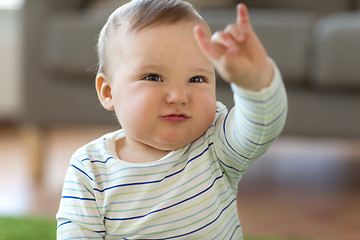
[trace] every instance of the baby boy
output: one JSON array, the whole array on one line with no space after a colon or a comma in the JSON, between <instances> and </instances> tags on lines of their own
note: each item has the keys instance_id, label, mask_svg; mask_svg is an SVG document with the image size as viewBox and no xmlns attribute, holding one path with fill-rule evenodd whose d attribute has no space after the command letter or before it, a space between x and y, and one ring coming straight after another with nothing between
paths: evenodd
<instances>
[{"instance_id":1,"label":"baby boy","mask_svg":"<svg viewBox=\"0 0 360 240\"><path fill-rule=\"evenodd\" d=\"M237 211L237 185L248 166L265 152L279 135L285 122L287 108L286 95L279 71L264 49L251 26L246 6L242 4L238 5L236 23L230 24L223 30L211 35L209 27L190 4L179 0L134 0L114 11L101 31L98 44L99 66L96 82L96 88L100 102L106 110L114 110L121 126L120 130L108 134L82 147L74 153L65 180L59 211L57 215L58 225L57 235L59 239L243 239ZM234 95L235 107L230 111L215 98L215 68L223 79L231 84Z\"/></svg>"}]
</instances>

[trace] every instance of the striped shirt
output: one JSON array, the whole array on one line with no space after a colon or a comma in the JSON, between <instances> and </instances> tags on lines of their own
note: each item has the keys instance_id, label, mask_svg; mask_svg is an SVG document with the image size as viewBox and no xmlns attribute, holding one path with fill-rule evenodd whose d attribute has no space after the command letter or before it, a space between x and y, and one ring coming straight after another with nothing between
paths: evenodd
<instances>
[{"instance_id":1,"label":"striped shirt","mask_svg":"<svg viewBox=\"0 0 360 240\"><path fill-rule=\"evenodd\" d=\"M286 94L279 71L275 68L274 78L270 86L258 92L247 91L232 85L234 94L235 106L229 113L222 103L217 103L217 111L213 123L205 133L192 143L180 149L171 152L160 160L148 163L130 163L120 160L116 155L115 142L126 135L123 130L110 133L84 146L74 153L66 176L59 210L57 216L58 224L57 235L58 239L204 239L242 239L242 232L238 216L236 199L237 185L248 166L263 154L280 134L285 121L287 109Z\"/></svg>"}]
</instances>

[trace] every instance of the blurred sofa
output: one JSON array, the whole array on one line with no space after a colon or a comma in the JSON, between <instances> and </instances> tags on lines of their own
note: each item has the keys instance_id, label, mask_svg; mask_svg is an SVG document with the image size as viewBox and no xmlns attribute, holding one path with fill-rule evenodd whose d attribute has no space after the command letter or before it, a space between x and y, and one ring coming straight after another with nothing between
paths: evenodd
<instances>
[{"instance_id":1,"label":"blurred sofa","mask_svg":"<svg viewBox=\"0 0 360 240\"><path fill-rule=\"evenodd\" d=\"M299 1L277 0L243 0L248 5L253 26L266 48L269 54L277 63L282 73L288 91L289 105L288 118L283 134L319 136L360 137L360 0L307 0ZM77 124L117 124L114 114L103 110L98 102L94 86L95 73L97 64L96 49L97 36L106 19L115 7L126 1L104 0L25 0L23 27L24 41L24 108L22 120L27 123L43 126L68 123ZM213 31L221 29L236 18L235 5L241 1L231 0L188 0L196 6ZM217 97L231 108L233 104L229 86L219 80L217 88Z\"/></svg>"}]
</instances>

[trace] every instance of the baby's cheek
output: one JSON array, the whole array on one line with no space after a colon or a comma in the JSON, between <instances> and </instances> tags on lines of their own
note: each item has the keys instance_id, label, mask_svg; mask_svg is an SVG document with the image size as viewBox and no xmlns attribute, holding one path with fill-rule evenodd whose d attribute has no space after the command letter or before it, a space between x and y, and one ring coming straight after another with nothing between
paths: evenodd
<instances>
[{"instance_id":1,"label":"baby's cheek","mask_svg":"<svg viewBox=\"0 0 360 240\"><path fill-rule=\"evenodd\" d=\"M214 102L213 104L209 103L210 104L204 104L203 109L203 113L202 113L204 117L203 122L204 126L202 127L207 129L213 122L215 117L216 111L216 103Z\"/></svg>"}]
</instances>

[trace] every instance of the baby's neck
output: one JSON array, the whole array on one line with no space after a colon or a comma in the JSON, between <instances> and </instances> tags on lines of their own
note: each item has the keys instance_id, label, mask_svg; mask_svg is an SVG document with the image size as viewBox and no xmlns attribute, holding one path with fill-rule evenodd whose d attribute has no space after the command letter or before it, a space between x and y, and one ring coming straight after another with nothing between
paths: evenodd
<instances>
[{"instance_id":1,"label":"baby's neck","mask_svg":"<svg viewBox=\"0 0 360 240\"><path fill-rule=\"evenodd\" d=\"M147 145L143 144L138 144L127 141L126 137L120 139L116 141L116 151L119 158L120 159L127 162L134 163L144 163L153 162L158 160L167 155L170 151L157 149Z\"/></svg>"}]
</instances>

